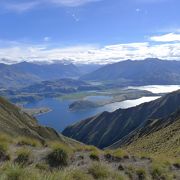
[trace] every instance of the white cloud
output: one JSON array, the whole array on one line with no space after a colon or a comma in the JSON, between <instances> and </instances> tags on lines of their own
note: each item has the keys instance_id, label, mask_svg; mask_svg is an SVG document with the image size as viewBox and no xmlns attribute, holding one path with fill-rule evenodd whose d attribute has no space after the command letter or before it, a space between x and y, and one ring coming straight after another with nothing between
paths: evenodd
<instances>
[{"instance_id":1,"label":"white cloud","mask_svg":"<svg viewBox=\"0 0 180 180\"><path fill-rule=\"evenodd\" d=\"M38 5L39 5L39 2L35 1L30 1L32 2L28 1L30 2L15 3L7 3L3 4L5 9L12 11L18 12L21 13L27 11L28 11L34 8Z\"/></svg>"},{"instance_id":2,"label":"white cloud","mask_svg":"<svg viewBox=\"0 0 180 180\"><path fill-rule=\"evenodd\" d=\"M12 45L8 47L0 48L0 59L5 59L12 60L12 62L17 61L17 62L26 60L31 62L32 61L43 61L52 62L56 60L62 61L67 60L73 63L95 63L104 64L117 62L129 59L136 60L140 60L151 57L154 58L166 59L171 60L175 59L176 60L180 60L180 43L173 43L157 44L155 45L148 42L141 43L133 43L123 44L109 45L102 47L97 46L93 45L89 45L75 46L63 48L55 47L57 48L50 48L45 45L30 45L17 43Z\"/></svg>"},{"instance_id":3,"label":"white cloud","mask_svg":"<svg viewBox=\"0 0 180 180\"><path fill-rule=\"evenodd\" d=\"M96 2L100 0L46 0L47 2L52 3L53 3L66 6L73 7L79 6L92 2Z\"/></svg>"},{"instance_id":4,"label":"white cloud","mask_svg":"<svg viewBox=\"0 0 180 180\"><path fill-rule=\"evenodd\" d=\"M157 36L150 37L150 40L158 42L171 42L180 41L180 34L170 33L168 34Z\"/></svg>"},{"instance_id":5,"label":"white cloud","mask_svg":"<svg viewBox=\"0 0 180 180\"><path fill-rule=\"evenodd\" d=\"M19 2L15 2L12 0L10 0L6 2L2 0L1 2L0 0L0 5L1 9L2 7L6 9L11 11L23 13L22 12L28 11L36 7L41 5L41 7L45 5L51 4L61 6L71 7L75 7L84 5L88 3L94 3L92 2L102 1L100 0L26 0Z\"/></svg>"},{"instance_id":6,"label":"white cloud","mask_svg":"<svg viewBox=\"0 0 180 180\"><path fill-rule=\"evenodd\" d=\"M51 40L51 39L52 38L47 36L42 39L46 42L47 42Z\"/></svg>"}]
</instances>

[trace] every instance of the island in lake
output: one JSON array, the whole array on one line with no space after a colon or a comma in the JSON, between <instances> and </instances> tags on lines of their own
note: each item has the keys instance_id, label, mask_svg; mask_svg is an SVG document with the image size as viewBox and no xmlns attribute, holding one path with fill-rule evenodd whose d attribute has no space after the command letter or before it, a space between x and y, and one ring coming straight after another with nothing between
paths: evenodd
<instances>
[{"instance_id":1,"label":"island in lake","mask_svg":"<svg viewBox=\"0 0 180 180\"><path fill-rule=\"evenodd\" d=\"M123 90L125 89L119 89L118 91L109 93L109 94L102 93L102 97L101 95L97 96L91 96L83 98L84 99L77 100L73 102L69 105L69 109L72 111L85 110L83 109L95 108L107 105L108 104L114 103L116 102L120 102L128 100L132 100L144 97L155 96L159 96L159 94L156 94L146 90L130 89Z\"/></svg>"}]
</instances>

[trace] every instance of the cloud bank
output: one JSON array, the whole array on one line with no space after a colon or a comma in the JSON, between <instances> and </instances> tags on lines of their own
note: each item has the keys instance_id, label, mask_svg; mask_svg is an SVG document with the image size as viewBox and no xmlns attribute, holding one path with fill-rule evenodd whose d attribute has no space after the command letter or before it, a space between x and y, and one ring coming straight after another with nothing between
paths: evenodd
<instances>
[{"instance_id":1,"label":"cloud bank","mask_svg":"<svg viewBox=\"0 0 180 180\"><path fill-rule=\"evenodd\" d=\"M180 41L180 34L170 33L168 34L167 34L159 36L154 36L150 38L150 40L158 42L171 42Z\"/></svg>"},{"instance_id":2,"label":"cloud bank","mask_svg":"<svg viewBox=\"0 0 180 180\"><path fill-rule=\"evenodd\" d=\"M41 45L30 45L18 43L9 43L9 46L4 47L0 48L0 59L7 59L8 63L16 61L17 62L24 61L24 60L32 62L33 61L41 61L52 62L56 60L62 61L66 60L73 63L94 63L103 64L112 63L129 59L135 60L139 60L147 58L157 58L169 60L180 60L180 40L178 34L172 36L169 34L161 36L156 36L150 37L151 41L147 42L121 44L121 43L113 45L107 45L102 47L91 45L74 46L70 47L61 48L57 47L55 48L51 48L47 45L39 44ZM160 41L164 43L155 43L152 41ZM1 43L6 44L8 43L1 42Z\"/></svg>"}]
</instances>

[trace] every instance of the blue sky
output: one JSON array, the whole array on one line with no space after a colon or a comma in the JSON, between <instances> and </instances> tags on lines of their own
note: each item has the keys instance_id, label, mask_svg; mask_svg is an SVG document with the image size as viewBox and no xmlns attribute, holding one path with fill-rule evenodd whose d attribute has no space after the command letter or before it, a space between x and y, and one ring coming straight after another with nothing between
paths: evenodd
<instances>
[{"instance_id":1,"label":"blue sky","mask_svg":"<svg viewBox=\"0 0 180 180\"><path fill-rule=\"evenodd\" d=\"M20 61L27 60L29 61L40 60L44 61L63 60L65 59L77 63L105 63L114 62L127 59L143 59L149 57L158 57L164 59L173 59L180 60L180 54L180 1L178 0L0 0L0 59L8 59L11 61Z\"/></svg>"}]
</instances>

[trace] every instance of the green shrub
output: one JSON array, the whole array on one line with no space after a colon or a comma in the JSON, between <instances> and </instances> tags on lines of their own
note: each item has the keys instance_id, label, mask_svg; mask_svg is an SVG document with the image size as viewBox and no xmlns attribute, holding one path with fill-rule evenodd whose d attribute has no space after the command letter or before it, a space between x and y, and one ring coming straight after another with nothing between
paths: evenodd
<instances>
[{"instance_id":1,"label":"green shrub","mask_svg":"<svg viewBox=\"0 0 180 180\"><path fill-rule=\"evenodd\" d=\"M60 148L58 148L54 149L51 153L48 154L47 158L48 164L52 167L62 167L67 165L68 163L68 154L65 150Z\"/></svg>"},{"instance_id":2,"label":"green shrub","mask_svg":"<svg viewBox=\"0 0 180 180\"><path fill-rule=\"evenodd\" d=\"M7 144L2 142L0 144L0 160L3 161L10 160L10 157L7 153L8 147L7 149Z\"/></svg>"},{"instance_id":3,"label":"green shrub","mask_svg":"<svg viewBox=\"0 0 180 180\"><path fill-rule=\"evenodd\" d=\"M97 161L101 160L99 158L99 154L94 152L92 152L89 156L91 160Z\"/></svg>"},{"instance_id":4,"label":"green shrub","mask_svg":"<svg viewBox=\"0 0 180 180\"><path fill-rule=\"evenodd\" d=\"M17 156L15 160L15 163L17 163L21 165L25 165L29 163L31 152L27 149L22 149L17 152Z\"/></svg>"}]
</instances>

